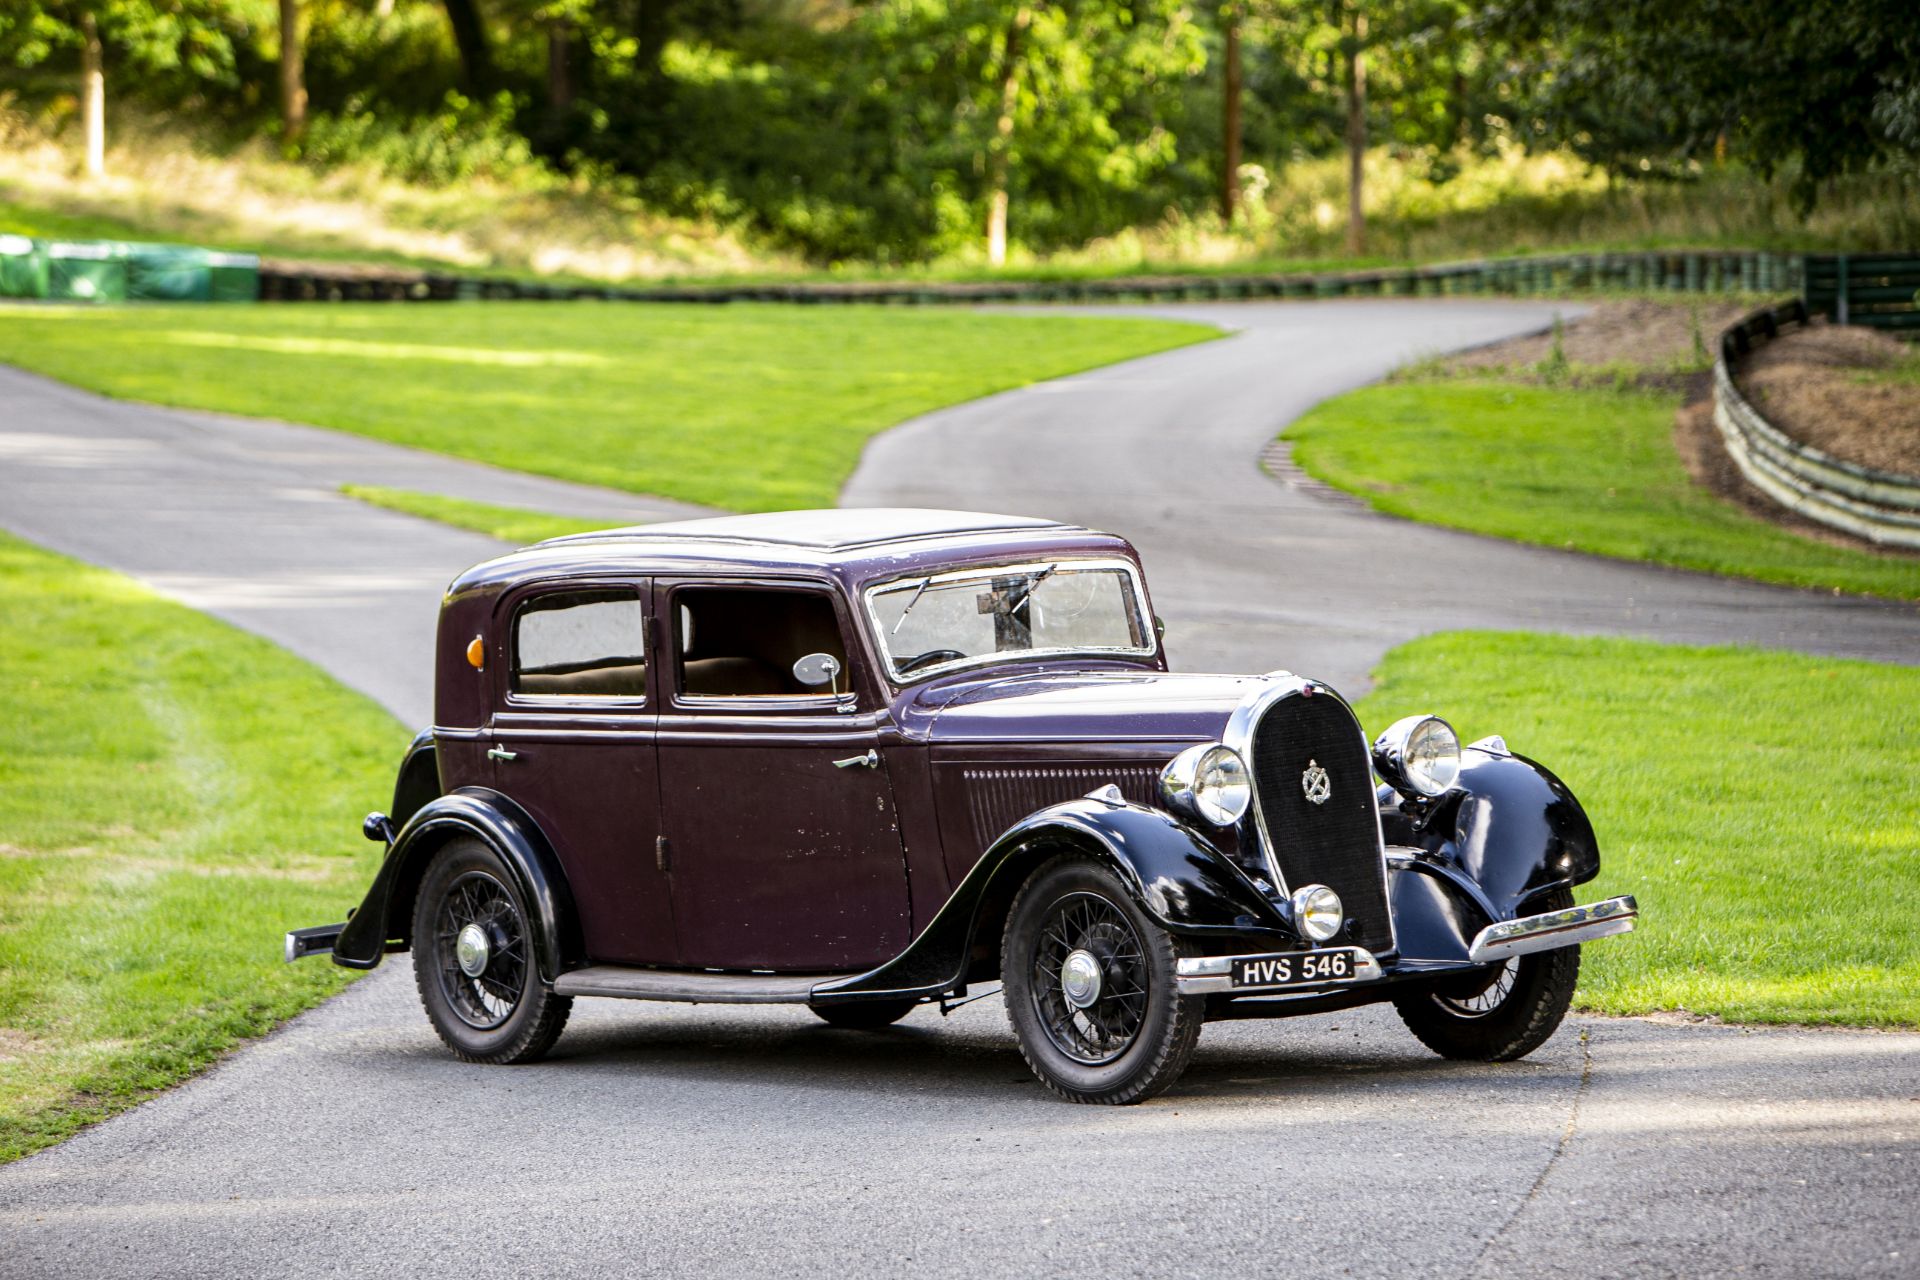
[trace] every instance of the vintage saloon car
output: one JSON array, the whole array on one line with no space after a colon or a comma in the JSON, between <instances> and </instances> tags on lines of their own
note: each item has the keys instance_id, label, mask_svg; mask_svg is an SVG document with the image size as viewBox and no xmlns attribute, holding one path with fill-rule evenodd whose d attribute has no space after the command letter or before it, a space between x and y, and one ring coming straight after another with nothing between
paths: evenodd
<instances>
[{"instance_id":1,"label":"vintage saloon car","mask_svg":"<svg viewBox=\"0 0 1920 1280\"><path fill-rule=\"evenodd\" d=\"M409 947L427 1016L454 1054L477 1063L526 1063L554 1045L576 996L805 1005L835 1028L880 1029L925 1003L947 1009L997 979L1023 1054L1043 1083L1070 1100L1124 1104L1150 1096L1179 1078L1205 1020L1298 1014L1391 1000L1416 1037L1446 1057L1512 1060L1546 1041L1569 1006L1582 942L1633 928L1632 897L1575 906L1570 890L1598 873L1596 838L1579 802L1553 774L1491 737L1462 750L1445 721L1411 716L1368 746L1351 707L1326 685L1279 670L1259 677L1169 673L1136 551L1120 537L1044 520L919 510L846 510L716 518L558 538L478 566L450 585L439 622L435 726L417 737L400 770L391 815L370 814L365 829L388 850L368 895L346 923L290 933L287 958L323 953L359 969Z\"/></svg>"}]
</instances>

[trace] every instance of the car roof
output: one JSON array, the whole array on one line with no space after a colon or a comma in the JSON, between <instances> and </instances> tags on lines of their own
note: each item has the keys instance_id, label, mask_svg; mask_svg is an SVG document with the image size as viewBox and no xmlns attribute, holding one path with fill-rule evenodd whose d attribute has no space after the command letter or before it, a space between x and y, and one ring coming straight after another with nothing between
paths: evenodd
<instances>
[{"instance_id":1,"label":"car roof","mask_svg":"<svg viewBox=\"0 0 1920 1280\"><path fill-rule=\"evenodd\" d=\"M889 543L985 533L1078 527L1038 518L948 510L905 508L799 510L745 515L732 515L596 531L553 539L542 545L617 540L695 539L718 542L749 543L841 551L870 548Z\"/></svg>"},{"instance_id":2,"label":"car roof","mask_svg":"<svg viewBox=\"0 0 1920 1280\"><path fill-rule=\"evenodd\" d=\"M1036 518L944 510L875 508L736 515L612 529L551 539L468 569L449 588L451 595L532 580L620 572L663 574L824 572L849 589L878 579L987 562L1010 563L1023 558L1119 556L1133 560L1133 549L1124 539L1077 525Z\"/></svg>"}]
</instances>

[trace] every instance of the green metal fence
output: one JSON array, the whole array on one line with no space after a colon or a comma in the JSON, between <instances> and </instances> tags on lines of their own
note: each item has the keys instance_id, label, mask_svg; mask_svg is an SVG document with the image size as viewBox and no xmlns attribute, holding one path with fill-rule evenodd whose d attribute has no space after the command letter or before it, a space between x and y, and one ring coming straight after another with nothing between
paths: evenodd
<instances>
[{"instance_id":1,"label":"green metal fence","mask_svg":"<svg viewBox=\"0 0 1920 1280\"><path fill-rule=\"evenodd\" d=\"M89 302L144 301L255 301L259 295L260 262L256 255L225 253L189 246L106 241L57 241L0 234L0 297Z\"/></svg>"},{"instance_id":2,"label":"green metal fence","mask_svg":"<svg viewBox=\"0 0 1920 1280\"><path fill-rule=\"evenodd\" d=\"M1549 255L1339 272L1164 276L1042 281L822 283L621 287L466 277L381 268L263 263L254 255L221 253L195 247L117 242L63 242L0 235L0 296L67 300L288 301L600 300L713 303L733 302L930 304L1027 302L1118 303L1387 296L1538 295L1615 290L1721 294L1801 294L1810 310L1847 322L1920 332L1920 254L1810 255L1749 251L1656 251Z\"/></svg>"},{"instance_id":3,"label":"green metal fence","mask_svg":"<svg viewBox=\"0 0 1920 1280\"><path fill-rule=\"evenodd\" d=\"M1810 309L1825 313L1839 323L1870 326L1895 330L1920 331L1920 254L1883 254L1879 255L1807 255L1805 273L1805 299Z\"/></svg>"}]
</instances>

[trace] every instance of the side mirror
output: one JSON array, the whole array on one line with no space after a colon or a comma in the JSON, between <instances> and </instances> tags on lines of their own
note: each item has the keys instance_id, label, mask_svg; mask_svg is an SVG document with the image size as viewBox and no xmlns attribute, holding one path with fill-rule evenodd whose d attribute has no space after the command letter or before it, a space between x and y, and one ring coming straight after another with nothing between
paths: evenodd
<instances>
[{"instance_id":1,"label":"side mirror","mask_svg":"<svg viewBox=\"0 0 1920 1280\"><path fill-rule=\"evenodd\" d=\"M841 662L831 654L820 652L803 656L794 663L792 670L794 678L801 684L809 687L830 686L832 692L838 694L837 678L842 670Z\"/></svg>"}]
</instances>

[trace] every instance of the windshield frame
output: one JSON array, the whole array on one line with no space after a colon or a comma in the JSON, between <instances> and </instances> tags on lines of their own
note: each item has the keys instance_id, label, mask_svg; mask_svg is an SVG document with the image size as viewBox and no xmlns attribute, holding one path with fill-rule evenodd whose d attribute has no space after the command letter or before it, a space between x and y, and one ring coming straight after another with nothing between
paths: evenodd
<instances>
[{"instance_id":1,"label":"windshield frame","mask_svg":"<svg viewBox=\"0 0 1920 1280\"><path fill-rule=\"evenodd\" d=\"M984 562L944 571L899 573L865 585L860 592L866 624L887 678L898 687L920 683L937 676L966 669L1035 659L1081 656L1152 660L1160 651L1160 640L1138 564L1123 557L1065 556L1003 564ZM1123 573L1129 586L1139 628L1146 641L1143 646L1082 646L999 651L941 663L903 673L899 670L876 604L878 594L925 581L930 588L949 582L1018 574L1037 574L1051 567L1061 573L1085 570L1114 570Z\"/></svg>"}]
</instances>

